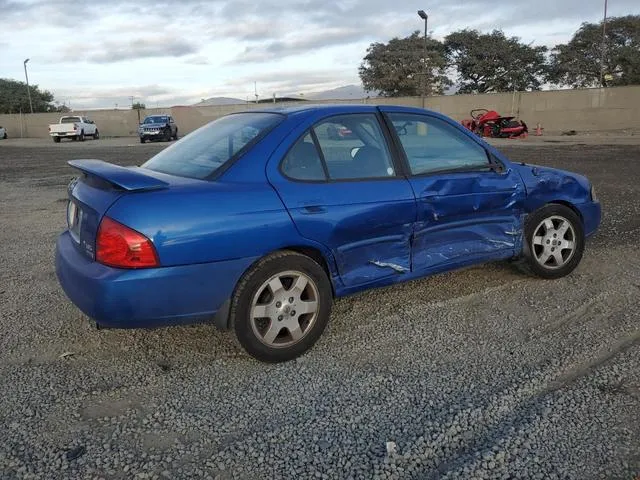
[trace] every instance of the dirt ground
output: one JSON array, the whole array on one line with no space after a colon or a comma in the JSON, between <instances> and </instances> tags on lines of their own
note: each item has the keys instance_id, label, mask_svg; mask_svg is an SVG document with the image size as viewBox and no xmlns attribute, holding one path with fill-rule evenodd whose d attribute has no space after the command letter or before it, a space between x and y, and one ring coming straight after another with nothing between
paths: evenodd
<instances>
[{"instance_id":1,"label":"dirt ground","mask_svg":"<svg viewBox=\"0 0 640 480\"><path fill-rule=\"evenodd\" d=\"M604 207L600 231L589 241L583 262L571 276L553 282L527 277L506 263L478 267L353 296L337 301L328 330L314 350L296 362L275 366L260 365L243 354L230 333L203 326L131 331L96 331L65 297L56 281L53 262L54 239L65 227L66 185L75 174L65 161L77 158L96 158L123 165L140 164L169 144L138 144L136 139L110 139L77 143L11 139L0 142L0 433L0 478L238 478L611 478L632 480L640 469L640 142L551 138L526 142L496 142L514 160L566 169L589 176ZM397 446L396 454L384 450L390 440Z\"/></svg>"}]
</instances>

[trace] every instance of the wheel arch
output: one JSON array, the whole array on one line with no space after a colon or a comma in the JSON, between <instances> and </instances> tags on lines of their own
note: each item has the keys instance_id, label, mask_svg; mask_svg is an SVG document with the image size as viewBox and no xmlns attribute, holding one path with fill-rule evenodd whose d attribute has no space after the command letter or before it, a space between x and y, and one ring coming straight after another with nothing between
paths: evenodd
<instances>
[{"instance_id":1,"label":"wheel arch","mask_svg":"<svg viewBox=\"0 0 640 480\"><path fill-rule=\"evenodd\" d=\"M236 294L238 287L246 273L264 258L279 252L294 252L305 256L311 259L320 265L326 274L331 286L332 296L336 298L336 287L337 273L334 267L333 258L330 253L324 252L319 248L315 246L297 244L282 247L265 253L257 258L244 269L234 287L231 295L218 310L214 317L213 322L218 328L225 329L229 329L233 327L231 323L230 312L231 301ZM329 260L326 255L330 256Z\"/></svg>"},{"instance_id":2,"label":"wheel arch","mask_svg":"<svg viewBox=\"0 0 640 480\"><path fill-rule=\"evenodd\" d=\"M566 200L552 200L554 201L546 202L548 203L539 207L540 208L544 207L545 205L554 204L562 205L567 207L571 209L578 217L584 226L584 219L581 211L572 203Z\"/></svg>"}]
</instances>

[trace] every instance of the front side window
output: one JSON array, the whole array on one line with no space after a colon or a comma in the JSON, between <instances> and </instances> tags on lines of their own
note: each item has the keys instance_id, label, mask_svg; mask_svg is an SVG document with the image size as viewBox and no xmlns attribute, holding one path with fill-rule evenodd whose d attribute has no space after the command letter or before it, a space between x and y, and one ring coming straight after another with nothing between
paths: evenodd
<instances>
[{"instance_id":1,"label":"front side window","mask_svg":"<svg viewBox=\"0 0 640 480\"><path fill-rule=\"evenodd\" d=\"M271 113L243 113L229 115L216 120L204 126L185 137L181 141L162 151L143 164L142 167L163 173L191 178L204 179L212 175L221 167L229 161L245 152L259 135L264 135L282 121L283 115ZM251 135L247 135L247 131L251 131Z\"/></svg>"},{"instance_id":2,"label":"front side window","mask_svg":"<svg viewBox=\"0 0 640 480\"><path fill-rule=\"evenodd\" d=\"M331 180L387 178L395 176L395 171L388 147L375 114L353 114L336 116L323 121L313 127Z\"/></svg>"},{"instance_id":3,"label":"front side window","mask_svg":"<svg viewBox=\"0 0 640 480\"><path fill-rule=\"evenodd\" d=\"M425 115L392 113L388 115L399 138L413 175L427 174L442 171L450 171L481 170L490 166L486 151L462 132L454 127L439 119Z\"/></svg>"}]
</instances>

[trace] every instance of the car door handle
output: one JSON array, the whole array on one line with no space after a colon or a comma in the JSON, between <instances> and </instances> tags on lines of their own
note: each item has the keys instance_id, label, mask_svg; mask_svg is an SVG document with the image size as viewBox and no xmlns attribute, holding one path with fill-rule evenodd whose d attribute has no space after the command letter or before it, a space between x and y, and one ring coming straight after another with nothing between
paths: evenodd
<instances>
[{"instance_id":1,"label":"car door handle","mask_svg":"<svg viewBox=\"0 0 640 480\"><path fill-rule=\"evenodd\" d=\"M310 214L318 214L326 212L326 207L321 206L317 205L305 205L303 208L303 213Z\"/></svg>"}]
</instances>

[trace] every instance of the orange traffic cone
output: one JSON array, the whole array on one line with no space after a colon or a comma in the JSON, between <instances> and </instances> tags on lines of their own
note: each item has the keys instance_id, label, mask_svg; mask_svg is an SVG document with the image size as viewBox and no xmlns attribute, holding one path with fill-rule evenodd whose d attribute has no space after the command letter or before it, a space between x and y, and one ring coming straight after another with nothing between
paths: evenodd
<instances>
[{"instance_id":1,"label":"orange traffic cone","mask_svg":"<svg viewBox=\"0 0 640 480\"><path fill-rule=\"evenodd\" d=\"M540 123L538 121L537 126L535 132L535 136L542 136L542 132L543 128L542 128Z\"/></svg>"}]
</instances>

